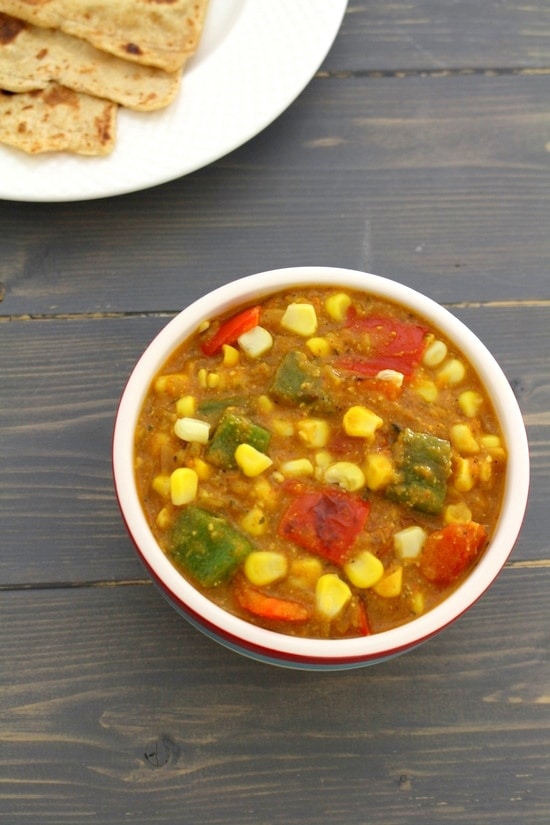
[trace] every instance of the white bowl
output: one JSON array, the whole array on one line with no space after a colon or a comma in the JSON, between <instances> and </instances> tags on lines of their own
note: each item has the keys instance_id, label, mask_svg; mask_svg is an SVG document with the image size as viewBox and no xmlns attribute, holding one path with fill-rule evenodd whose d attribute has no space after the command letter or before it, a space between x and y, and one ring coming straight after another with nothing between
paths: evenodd
<instances>
[{"instance_id":1,"label":"white bowl","mask_svg":"<svg viewBox=\"0 0 550 825\"><path fill-rule=\"evenodd\" d=\"M330 267L298 267L264 272L233 281L203 296L174 317L148 346L132 372L122 395L115 422L113 446L113 463L115 490L122 515L140 558L151 577L172 604L196 627L225 646L256 659L274 664L305 669L336 670L373 664L411 649L438 633L471 607L497 577L513 548L523 520L527 502L529 482L529 454L524 422L515 396L501 368L484 345L462 322L433 300L397 282L367 273ZM321 285L360 290L404 305L430 322L455 344L477 371L491 398L508 449L508 459L504 494L499 520L487 550L464 583L438 606L425 614L397 628L364 637L335 640L308 639L281 634L260 628L221 609L192 586L176 569L158 545L146 521L138 496L134 474L134 432L144 399L153 378L176 348L195 332L201 322L283 289L300 285Z\"/></svg>"}]
</instances>

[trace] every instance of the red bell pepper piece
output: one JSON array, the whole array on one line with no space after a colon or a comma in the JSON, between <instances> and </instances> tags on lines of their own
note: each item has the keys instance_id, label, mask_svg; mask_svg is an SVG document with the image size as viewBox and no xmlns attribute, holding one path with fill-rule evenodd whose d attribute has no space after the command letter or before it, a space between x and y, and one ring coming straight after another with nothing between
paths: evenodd
<instances>
[{"instance_id":1,"label":"red bell pepper piece","mask_svg":"<svg viewBox=\"0 0 550 825\"><path fill-rule=\"evenodd\" d=\"M369 503L353 495L338 489L326 489L302 493L292 500L282 517L278 532L281 537L291 541L306 550L323 557L337 564L344 563L349 551L358 535L363 528L368 517L370 507Z\"/></svg>"},{"instance_id":2,"label":"red bell pepper piece","mask_svg":"<svg viewBox=\"0 0 550 825\"><path fill-rule=\"evenodd\" d=\"M419 566L424 576L431 582L443 585L452 583L480 553L487 541L487 532L484 526L475 522L466 523L452 523L429 535L419 558Z\"/></svg>"},{"instance_id":3,"label":"red bell pepper piece","mask_svg":"<svg viewBox=\"0 0 550 825\"><path fill-rule=\"evenodd\" d=\"M360 316L352 306L346 316L346 327L369 334L370 352L367 356L352 354L340 357L335 364L339 367L369 377L375 377L380 370L391 369L410 376L420 361L425 347L426 330L419 325L383 316Z\"/></svg>"},{"instance_id":4,"label":"red bell pepper piece","mask_svg":"<svg viewBox=\"0 0 550 825\"><path fill-rule=\"evenodd\" d=\"M228 319L222 323L212 337L208 339L202 344L201 349L204 354L210 356L218 353L222 348L224 344L232 344L244 333L258 325L261 312L261 306L254 306L246 309Z\"/></svg>"},{"instance_id":5,"label":"red bell pepper piece","mask_svg":"<svg viewBox=\"0 0 550 825\"><path fill-rule=\"evenodd\" d=\"M235 587L234 594L238 603L242 608L256 616L269 620L291 622L303 622L309 618L310 612L306 606L294 601L268 595L258 590L242 580Z\"/></svg>"}]
</instances>

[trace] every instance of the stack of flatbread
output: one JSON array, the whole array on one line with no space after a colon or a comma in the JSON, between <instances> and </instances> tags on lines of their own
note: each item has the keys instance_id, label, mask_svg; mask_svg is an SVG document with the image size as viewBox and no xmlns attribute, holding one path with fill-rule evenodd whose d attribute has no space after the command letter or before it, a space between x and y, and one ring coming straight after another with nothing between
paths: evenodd
<instances>
[{"instance_id":1,"label":"stack of flatbread","mask_svg":"<svg viewBox=\"0 0 550 825\"><path fill-rule=\"evenodd\" d=\"M105 155L112 151L116 137L116 119L119 106L140 111L152 111L168 106L178 93L186 62L197 49L202 33L208 0L0 0L0 141L30 153L65 151L88 155Z\"/></svg>"}]
</instances>

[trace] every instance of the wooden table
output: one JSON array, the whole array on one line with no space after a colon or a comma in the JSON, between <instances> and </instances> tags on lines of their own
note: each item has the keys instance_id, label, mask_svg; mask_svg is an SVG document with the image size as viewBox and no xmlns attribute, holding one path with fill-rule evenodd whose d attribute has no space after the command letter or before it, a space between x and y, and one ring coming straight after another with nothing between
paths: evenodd
<instances>
[{"instance_id":1,"label":"wooden table","mask_svg":"<svg viewBox=\"0 0 550 825\"><path fill-rule=\"evenodd\" d=\"M149 191L103 200L63 204L0 202L0 698L0 820L11 823L185 823L205 825L472 823L533 825L550 821L550 562L548 512L550 493L550 5L544 0L454 0L350 0L341 31L321 69L292 106L257 138L207 168ZM503 572L486 596L452 628L411 653L372 668L323 674L272 668L231 653L199 634L170 608L144 575L118 514L111 478L110 446L114 414L126 377L144 346L174 313L207 290L243 274L295 264L326 264L374 271L426 292L470 325L498 358L517 395L527 424L532 460L532 491L523 531Z\"/></svg>"}]
</instances>

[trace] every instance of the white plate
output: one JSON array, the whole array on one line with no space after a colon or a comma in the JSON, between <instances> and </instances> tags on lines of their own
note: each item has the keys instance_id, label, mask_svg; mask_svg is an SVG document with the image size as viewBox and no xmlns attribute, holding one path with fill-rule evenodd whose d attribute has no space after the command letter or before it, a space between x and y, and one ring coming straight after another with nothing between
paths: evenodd
<instances>
[{"instance_id":1,"label":"white plate","mask_svg":"<svg viewBox=\"0 0 550 825\"><path fill-rule=\"evenodd\" d=\"M0 199L50 202L93 199L141 190L188 174L218 159L259 133L288 107L312 78L328 52L341 25L348 0L211 0L199 50L187 66L178 98L172 105L156 113L139 113L121 109L119 113L116 148L107 158L90 158L60 153L31 156L5 146L0 146Z\"/></svg>"}]
</instances>

